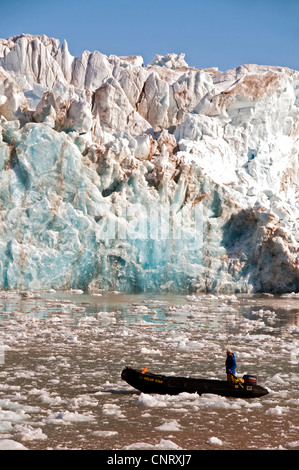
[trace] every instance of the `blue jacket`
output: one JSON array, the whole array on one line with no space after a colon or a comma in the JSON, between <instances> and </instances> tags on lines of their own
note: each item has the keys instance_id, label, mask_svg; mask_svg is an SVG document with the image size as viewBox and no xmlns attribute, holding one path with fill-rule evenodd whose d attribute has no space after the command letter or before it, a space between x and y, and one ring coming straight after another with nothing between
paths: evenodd
<instances>
[{"instance_id":1,"label":"blue jacket","mask_svg":"<svg viewBox=\"0 0 299 470\"><path fill-rule=\"evenodd\" d=\"M235 356L233 353L232 355L227 357L226 362L226 373L232 372L230 373L235 374L236 367L237 367Z\"/></svg>"}]
</instances>

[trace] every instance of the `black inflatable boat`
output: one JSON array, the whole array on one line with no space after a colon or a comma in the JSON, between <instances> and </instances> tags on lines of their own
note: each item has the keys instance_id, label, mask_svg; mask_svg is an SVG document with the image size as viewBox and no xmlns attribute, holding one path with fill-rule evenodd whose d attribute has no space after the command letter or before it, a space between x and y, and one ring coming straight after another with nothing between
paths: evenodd
<instances>
[{"instance_id":1,"label":"black inflatable boat","mask_svg":"<svg viewBox=\"0 0 299 470\"><path fill-rule=\"evenodd\" d=\"M242 379L237 379L236 382L229 382L225 380L191 378L160 375L150 373L145 370L136 370L127 366L121 373L122 378L130 385L143 393L176 395L184 392L191 393L198 393L199 395L209 393L228 397L245 398L256 398L268 394L267 390L261 386L257 385L257 380L255 375L244 375Z\"/></svg>"}]
</instances>

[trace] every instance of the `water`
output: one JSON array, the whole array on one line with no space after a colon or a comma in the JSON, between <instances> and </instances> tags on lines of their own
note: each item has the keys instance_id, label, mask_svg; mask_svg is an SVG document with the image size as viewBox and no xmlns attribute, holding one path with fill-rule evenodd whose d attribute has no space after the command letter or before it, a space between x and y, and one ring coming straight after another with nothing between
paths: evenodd
<instances>
[{"instance_id":1,"label":"water","mask_svg":"<svg viewBox=\"0 0 299 470\"><path fill-rule=\"evenodd\" d=\"M299 449L299 300L295 294L282 297L260 296L214 296L126 295L115 293L99 295L88 295L76 292L62 293L53 292L42 294L15 292L0 292L0 447L21 445L28 449L199 449ZM201 396L184 394L175 397L140 394L120 379L121 370L127 365L138 368L148 367L150 372L211 378L225 378L225 352L228 345L234 348L238 365L237 374L251 373L258 375L258 383L269 389L269 395L252 401L205 395Z\"/></svg>"}]
</instances>

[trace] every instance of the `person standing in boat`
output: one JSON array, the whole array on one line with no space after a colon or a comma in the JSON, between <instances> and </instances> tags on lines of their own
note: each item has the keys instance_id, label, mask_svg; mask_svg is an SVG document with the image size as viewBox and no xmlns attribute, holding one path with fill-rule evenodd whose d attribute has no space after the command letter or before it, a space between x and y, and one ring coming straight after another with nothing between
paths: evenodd
<instances>
[{"instance_id":1,"label":"person standing in boat","mask_svg":"<svg viewBox=\"0 0 299 470\"><path fill-rule=\"evenodd\" d=\"M234 382L235 380L235 373L237 365L236 362L235 356L231 349L228 349L227 352L227 356L225 366L226 364L226 368L227 380L230 382Z\"/></svg>"}]
</instances>

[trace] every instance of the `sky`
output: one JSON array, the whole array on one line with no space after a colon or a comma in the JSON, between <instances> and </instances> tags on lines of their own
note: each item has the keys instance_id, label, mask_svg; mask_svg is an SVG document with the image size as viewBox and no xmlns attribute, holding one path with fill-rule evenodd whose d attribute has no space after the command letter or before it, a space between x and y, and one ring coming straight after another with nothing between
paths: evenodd
<instances>
[{"instance_id":1,"label":"sky","mask_svg":"<svg viewBox=\"0 0 299 470\"><path fill-rule=\"evenodd\" d=\"M217 67L221 70L226 70L250 63L285 66L299 71L299 0L147 0L143 1L127 0L0 0L0 37L5 39L15 35L26 33L38 35L42 34L59 39L61 43L66 39L68 43L70 53L74 56L80 56L84 50L93 51L97 50L107 55L142 55L145 65L152 61L156 54L163 55L170 53L185 53L185 60L191 66L198 68Z\"/></svg>"}]
</instances>

